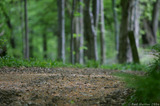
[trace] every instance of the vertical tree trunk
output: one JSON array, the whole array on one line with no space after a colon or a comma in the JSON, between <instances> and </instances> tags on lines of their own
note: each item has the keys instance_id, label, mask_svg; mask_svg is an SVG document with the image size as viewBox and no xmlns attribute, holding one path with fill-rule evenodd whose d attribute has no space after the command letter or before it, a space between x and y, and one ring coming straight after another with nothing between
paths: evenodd
<instances>
[{"instance_id":1,"label":"vertical tree trunk","mask_svg":"<svg viewBox=\"0 0 160 106\"><path fill-rule=\"evenodd\" d=\"M25 59L29 59L29 41L28 28L28 21L27 8L27 0L24 0L24 15L25 21L24 19L25 23Z\"/></svg>"},{"instance_id":2,"label":"vertical tree trunk","mask_svg":"<svg viewBox=\"0 0 160 106\"><path fill-rule=\"evenodd\" d=\"M133 31L129 31L128 34L131 47L132 53L133 62L136 63L140 63L138 52L136 44L135 36Z\"/></svg>"},{"instance_id":3,"label":"vertical tree trunk","mask_svg":"<svg viewBox=\"0 0 160 106\"><path fill-rule=\"evenodd\" d=\"M121 28L120 31L119 44L119 48L118 59L119 63L124 63L133 61L132 60L132 54L129 41L128 36L128 32L132 31L135 32L135 28L137 27L135 23L136 17L135 17L137 13L136 9L136 5L138 1L136 0L121 0L122 12Z\"/></svg>"},{"instance_id":4,"label":"vertical tree trunk","mask_svg":"<svg viewBox=\"0 0 160 106\"><path fill-rule=\"evenodd\" d=\"M154 42L157 43L157 31L158 27L159 15L160 9L159 11L160 7L160 0L156 0L156 1L153 6L152 20L152 29L154 38Z\"/></svg>"},{"instance_id":5,"label":"vertical tree trunk","mask_svg":"<svg viewBox=\"0 0 160 106\"><path fill-rule=\"evenodd\" d=\"M58 30L58 60L63 61L64 64L65 62L65 0L57 0L58 4L58 20L59 18L58 23L59 23Z\"/></svg>"},{"instance_id":6,"label":"vertical tree trunk","mask_svg":"<svg viewBox=\"0 0 160 106\"><path fill-rule=\"evenodd\" d=\"M101 64L104 64L106 59L106 52L105 39L105 24L104 17L104 13L103 0L100 0L100 38L101 52Z\"/></svg>"},{"instance_id":7,"label":"vertical tree trunk","mask_svg":"<svg viewBox=\"0 0 160 106\"><path fill-rule=\"evenodd\" d=\"M47 37L45 32L43 35L43 58L46 59L47 59Z\"/></svg>"},{"instance_id":8,"label":"vertical tree trunk","mask_svg":"<svg viewBox=\"0 0 160 106\"><path fill-rule=\"evenodd\" d=\"M84 33L86 41L86 44L88 49L87 51L87 55L89 60L93 60L97 61L98 60L98 56L97 43L97 37L94 25L94 21L92 11L91 13L90 7L91 3L90 5L90 0L85 0L84 3L85 3L84 14Z\"/></svg>"},{"instance_id":9,"label":"vertical tree trunk","mask_svg":"<svg viewBox=\"0 0 160 106\"><path fill-rule=\"evenodd\" d=\"M117 51L118 51L119 45L118 46L119 41L118 37L119 39L119 29L118 20L116 8L116 0L112 0L112 5L113 13L114 21L115 35L115 46Z\"/></svg>"},{"instance_id":10,"label":"vertical tree trunk","mask_svg":"<svg viewBox=\"0 0 160 106\"><path fill-rule=\"evenodd\" d=\"M24 2L23 1L25 0L21 0L20 3L20 17L21 23L21 27L22 41L22 46L23 44L22 49L22 53L24 57L25 55L25 40L24 37L25 39L24 34L24 18L23 13L24 15L24 8L23 10L24 5L23 7L24 3L23 5Z\"/></svg>"},{"instance_id":11,"label":"vertical tree trunk","mask_svg":"<svg viewBox=\"0 0 160 106\"><path fill-rule=\"evenodd\" d=\"M73 0L72 6L72 10L71 21L71 42L70 40L71 44L70 43L71 47L70 45L71 51L70 50L71 59L71 63L74 64L75 63L75 59L74 54L75 53L74 48L74 36L73 38L74 30L74 18L75 4L76 4L75 0Z\"/></svg>"},{"instance_id":12,"label":"vertical tree trunk","mask_svg":"<svg viewBox=\"0 0 160 106\"><path fill-rule=\"evenodd\" d=\"M84 64L83 63L83 8L81 4L82 2L82 0L78 0L77 4L76 2L75 4L76 4L78 8L77 8L74 10L80 14L80 16L75 16L73 22L74 20L73 25L74 23L74 29L73 27L74 31L73 30L74 34L75 35L77 35L73 37L74 39L74 49L75 53L74 58L76 63Z\"/></svg>"},{"instance_id":13,"label":"vertical tree trunk","mask_svg":"<svg viewBox=\"0 0 160 106\"><path fill-rule=\"evenodd\" d=\"M14 37L13 32L13 26L11 22L11 20L9 16L5 10L3 6L3 4L0 8L1 8L3 13L6 20L6 23L8 27L10 30L10 43L12 48L15 49L16 46Z\"/></svg>"},{"instance_id":14,"label":"vertical tree trunk","mask_svg":"<svg viewBox=\"0 0 160 106\"><path fill-rule=\"evenodd\" d=\"M160 0L156 0L155 4L154 2L153 4L152 19L152 21L150 21L147 19L143 19L143 24L144 22L143 26L145 33L146 34L142 35L142 39L144 47L145 46L149 46L147 45L152 46L157 43L157 31L158 27L159 15L160 4Z\"/></svg>"},{"instance_id":15,"label":"vertical tree trunk","mask_svg":"<svg viewBox=\"0 0 160 106\"><path fill-rule=\"evenodd\" d=\"M33 48L34 50L33 43L33 39L31 37L29 40L30 43L29 48L29 52L30 58L33 58L34 57L33 52L34 51ZM31 33L30 35L32 35Z\"/></svg>"},{"instance_id":16,"label":"vertical tree trunk","mask_svg":"<svg viewBox=\"0 0 160 106\"><path fill-rule=\"evenodd\" d=\"M79 11L80 15L79 20L79 32L81 36L80 35L80 39L79 43L80 41L79 48L79 63L82 64L84 63L84 51L83 47L84 43L84 37L83 33L84 35L83 26L84 28L83 19L83 6L80 4L83 3L83 0L79 0Z\"/></svg>"},{"instance_id":17,"label":"vertical tree trunk","mask_svg":"<svg viewBox=\"0 0 160 106\"><path fill-rule=\"evenodd\" d=\"M95 30L96 30L98 26L99 18L100 6L99 8L100 4L100 0L92 0L93 12L92 10L94 22Z\"/></svg>"}]
</instances>

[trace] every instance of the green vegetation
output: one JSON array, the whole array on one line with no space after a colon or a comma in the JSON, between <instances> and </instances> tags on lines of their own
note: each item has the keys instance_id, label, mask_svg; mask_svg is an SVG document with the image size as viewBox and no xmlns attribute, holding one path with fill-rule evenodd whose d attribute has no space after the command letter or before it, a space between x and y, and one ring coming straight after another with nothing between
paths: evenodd
<instances>
[{"instance_id":1,"label":"green vegetation","mask_svg":"<svg viewBox=\"0 0 160 106\"><path fill-rule=\"evenodd\" d=\"M158 44L153 47L155 53L153 54L157 57L154 61L150 66L148 69L146 74L144 75L146 76L130 75L132 74L120 73L116 74L116 76L118 76L122 78L123 78L123 80L127 83L127 87L132 88L136 91L130 96L130 98L128 100L127 104L134 103L150 103L148 104L156 103L160 103L160 92L159 94L160 88L160 76L159 78L160 74L160 45Z\"/></svg>"},{"instance_id":2,"label":"green vegetation","mask_svg":"<svg viewBox=\"0 0 160 106\"><path fill-rule=\"evenodd\" d=\"M0 67L24 67L22 66L27 67L43 67L48 68L61 67L65 67L82 68L98 68L112 70L129 70L138 71L142 71L147 69L147 66L146 65L138 64L120 64L104 65L100 65L100 63L98 62L92 61L88 61L85 65L77 64L74 65L70 64L64 64L61 62L49 60L45 60L33 59L27 60L23 59L19 59L7 56L3 57L1 57L0 60L1 62Z\"/></svg>"}]
</instances>

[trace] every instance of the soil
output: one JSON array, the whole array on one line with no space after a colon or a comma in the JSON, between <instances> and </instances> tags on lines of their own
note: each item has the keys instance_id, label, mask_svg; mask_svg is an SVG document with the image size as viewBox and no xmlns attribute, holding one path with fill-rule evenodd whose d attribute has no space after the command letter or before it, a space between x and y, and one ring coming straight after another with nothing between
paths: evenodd
<instances>
[{"instance_id":1,"label":"soil","mask_svg":"<svg viewBox=\"0 0 160 106\"><path fill-rule=\"evenodd\" d=\"M127 97L131 94L132 90L127 88L125 88L125 84L118 78L112 75L113 72L119 72L114 70L95 69L87 68L83 69L75 68L38 68L34 67L30 68L23 67L17 68L13 68L3 67L5 68L0 68L0 106L71 106L89 106L100 106L98 105L107 106L120 106L124 104Z\"/></svg>"}]
</instances>

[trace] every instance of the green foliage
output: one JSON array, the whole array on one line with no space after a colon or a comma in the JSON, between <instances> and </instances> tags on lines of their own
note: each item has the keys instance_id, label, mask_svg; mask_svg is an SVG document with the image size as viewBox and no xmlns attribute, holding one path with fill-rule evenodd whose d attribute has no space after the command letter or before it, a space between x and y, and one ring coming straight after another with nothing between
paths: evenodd
<instances>
[{"instance_id":1,"label":"green foliage","mask_svg":"<svg viewBox=\"0 0 160 106\"><path fill-rule=\"evenodd\" d=\"M91 68L99 68L100 64L100 63L95 61L89 60L88 60L85 66Z\"/></svg>"},{"instance_id":2,"label":"green foliage","mask_svg":"<svg viewBox=\"0 0 160 106\"><path fill-rule=\"evenodd\" d=\"M147 70L147 66L142 64L113 64L111 65L102 65L101 68L104 69L117 70L127 70L140 71L146 71Z\"/></svg>"},{"instance_id":3,"label":"green foliage","mask_svg":"<svg viewBox=\"0 0 160 106\"><path fill-rule=\"evenodd\" d=\"M5 39L0 39L0 49L5 45L7 45L7 40Z\"/></svg>"},{"instance_id":4,"label":"green foliage","mask_svg":"<svg viewBox=\"0 0 160 106\"><path fill-rule=\"evenodd\" d=\"M154 55L158 58L155 59L153 63L151 63L150 67L149 67L145 76L139 76L127 74L119 74L118 76L122 77L127 84L128 87L131 88L135 89L135 91L130 97L128 100L127 105L131 103L150 103L148 104L155 103L160 103L160 45L158 44L154 46L153 47L154 51Z\"/></svg>"},{"instance_id":5,"label":"green foliage","mask_svg":"<svg viewBox=\"0 0 160 106\"><path fill-rule=\"evenodd\" d=\"M122 64L105 65L100 65L100 62L91 61L87 61L85 65L80 64L76 63L75 65L69 64L64 64L61 62L54 60L55 61L51 60L47 60L33 59L27 60L14 58L9 56L4 56L6 57L1 57L0 60L1 62L0 67L6 67L4 66L11 67L19 67L23 66L28 67L44 67L48 68L57 67L65 67L82 68L100 68L110 70L135 70L139 71L146 70L147 67L145 65L135 64L126 64L120 65Z\"/></svg>"}]
</instances>

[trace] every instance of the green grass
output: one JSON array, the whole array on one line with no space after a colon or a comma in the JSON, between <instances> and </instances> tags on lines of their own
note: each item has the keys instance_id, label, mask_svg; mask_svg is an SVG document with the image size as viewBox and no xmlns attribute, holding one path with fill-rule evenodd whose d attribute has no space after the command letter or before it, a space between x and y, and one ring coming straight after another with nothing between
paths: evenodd
<instances>
[{"instance_id":1,"label":"green grass","mask_svg":"<svg viewBox=\"0 0 160 106\"><path fill-rule=\"evenodd\" d=\"M100 63L99 62L89 61L85 63L87 64L81 65L82 64L77 64L73 65L68 63L66 64L64 64L61 62L50 60L43 60L33 59L27 60L23 59L19 59L7 56L3 57L1 57L0 60L0 67L22 67L20 66L29 67L43 67L50 68L61 67L65 67L82 68L98 68L110 70L129 70L140 71L144 70L145 71L147 67L146 65L134 64L120 64L104 65L100 65Z\"/></svg>"}]
</instances>

